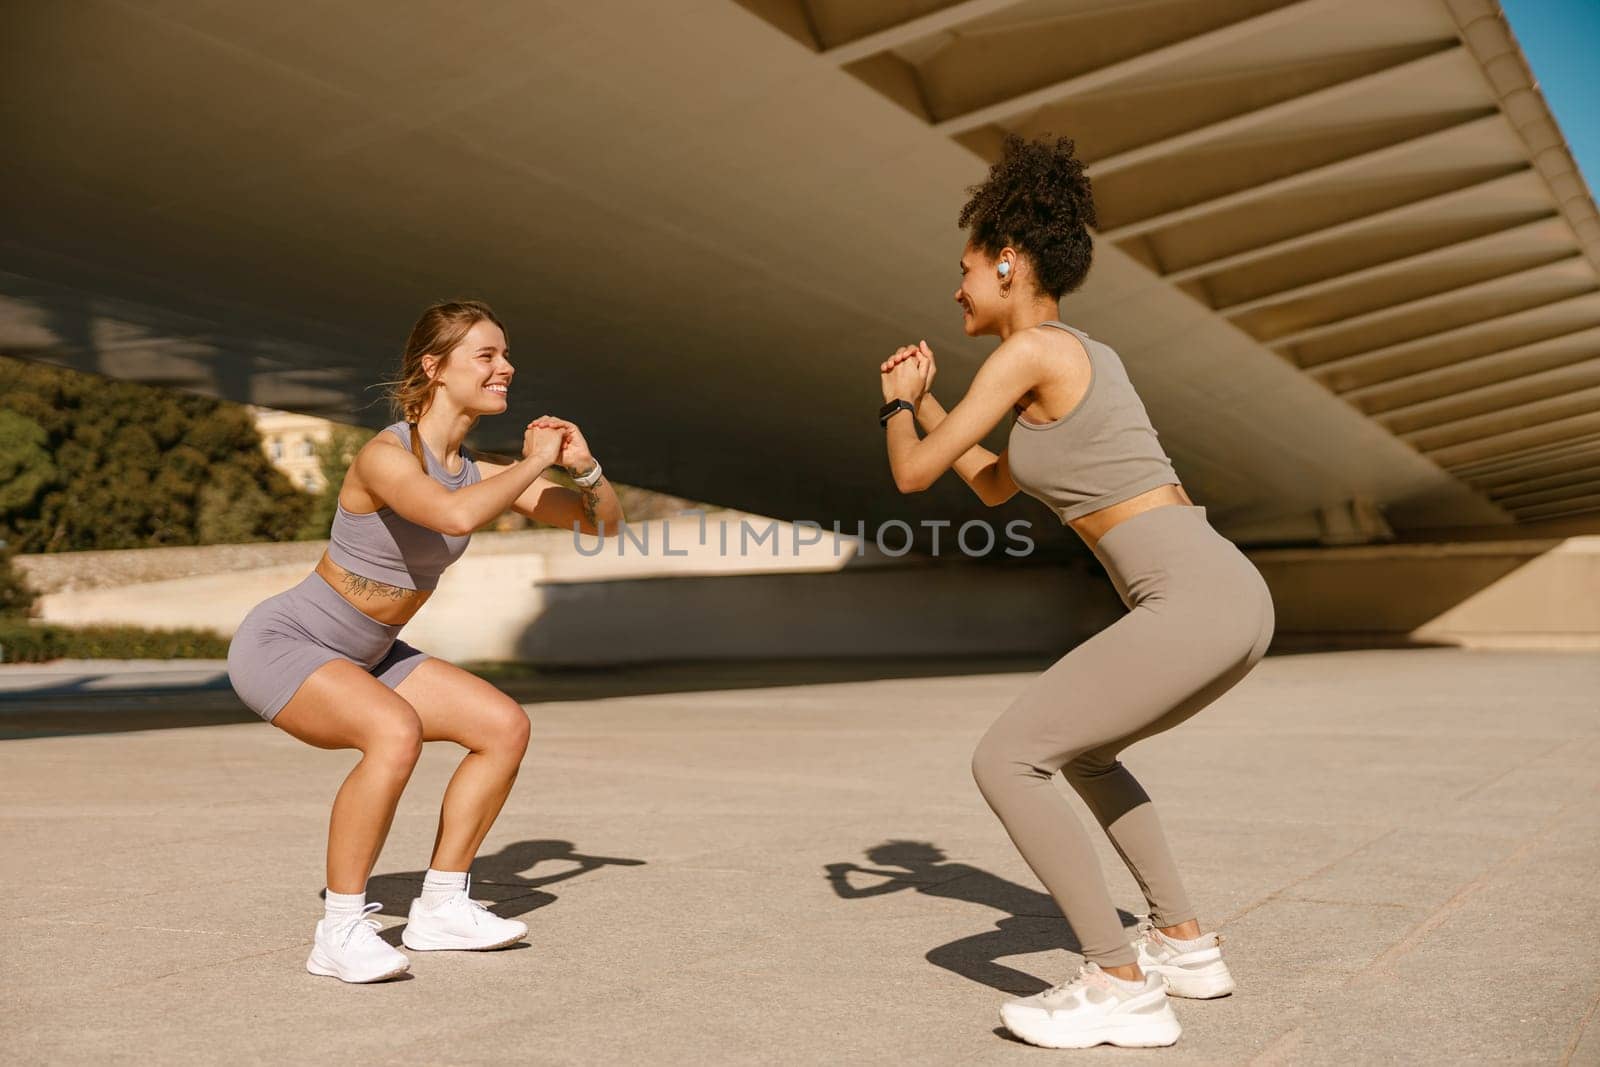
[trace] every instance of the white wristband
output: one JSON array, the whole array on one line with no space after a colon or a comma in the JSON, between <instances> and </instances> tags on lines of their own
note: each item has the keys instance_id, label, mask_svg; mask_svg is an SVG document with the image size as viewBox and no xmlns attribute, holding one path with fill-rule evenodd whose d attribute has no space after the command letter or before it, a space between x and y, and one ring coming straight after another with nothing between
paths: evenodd
<instances>
[{"instance_id":1,"label":"white wristband","mask_svg":"<svg viewBox=\"0 0 1600 1067\"><path fill-rule=\"evenodd\" d=\"M602 478L602 468L597 460L592 470L587 474L580 478L572 475L573 482L578 486L584 488L591 488Z\"/></svg>"}]
</instances>

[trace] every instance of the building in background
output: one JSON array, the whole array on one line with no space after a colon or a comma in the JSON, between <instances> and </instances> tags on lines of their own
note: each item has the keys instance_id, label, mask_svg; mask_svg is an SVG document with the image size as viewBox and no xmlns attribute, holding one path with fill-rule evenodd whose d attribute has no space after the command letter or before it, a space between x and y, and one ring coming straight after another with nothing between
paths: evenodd
<instances>
[{"instance_id":1,"label":"building in background","mask_svg":"<svg viewBox=\"0 0 1600 1067\"><path fill-rule=\"evenodd\" d=\"M322 491L326 485L317 454L317 446L328 441L336 424L329 420L319 417L253 406L249 407L262 442L263 448L270 461L297 487L314 494Z\"/></svg>"}]
</instances>

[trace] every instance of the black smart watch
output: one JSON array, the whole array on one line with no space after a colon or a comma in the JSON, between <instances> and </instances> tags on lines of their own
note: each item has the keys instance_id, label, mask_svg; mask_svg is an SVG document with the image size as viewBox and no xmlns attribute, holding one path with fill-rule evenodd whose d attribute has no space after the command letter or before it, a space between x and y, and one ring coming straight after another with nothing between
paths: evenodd
<instances>
[{"instance_id":1,"label":"black smart watch","mask_svg":"<svg viewBox=\"0 0 1600 1067\"><path fill-rule=\"evenodd\" d=\"M915 413L915 404L903 398L896 398L883 405L879 411L879 416L880 427L886 428L889 420L896 412L903 409Z\"/></svg>"}]
</instances>

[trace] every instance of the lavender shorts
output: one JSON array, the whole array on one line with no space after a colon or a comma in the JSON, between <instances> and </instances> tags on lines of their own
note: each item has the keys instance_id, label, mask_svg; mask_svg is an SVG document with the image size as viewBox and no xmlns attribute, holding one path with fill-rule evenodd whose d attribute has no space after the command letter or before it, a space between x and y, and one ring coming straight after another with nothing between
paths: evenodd
<instances>
[{"instance_id":1,"label":"lavender shorts","mask_svg":"<svg viewBox=\"0 0 1600 1067\"><path fill-rule=\"evenodd\" d=\"M300 584L257 605L242 622L231 641L228 656L228 675L235 692L248 707L270 722L318 667L341 658L356 663L393 690L428 656L397 638L402 626L379 623L353 606L315 571Z\"/></svg>"}]
</instances>

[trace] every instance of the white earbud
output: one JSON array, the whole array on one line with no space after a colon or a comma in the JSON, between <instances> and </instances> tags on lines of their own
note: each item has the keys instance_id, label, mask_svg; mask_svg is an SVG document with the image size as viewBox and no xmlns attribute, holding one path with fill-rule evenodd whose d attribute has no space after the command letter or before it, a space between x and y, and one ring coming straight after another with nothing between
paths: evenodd
<instances>
[{"instance_id":1,"label":"white earbud","mask_svg":"<svg viewBox=\"0 0 1600 1067\"><path fill-rule=\"evenodd\" d=\"M998 265L997 270L1000 277L1004 278L1008 276L1011 269L1011 265L1009 261L1001 261Z\"/></svg>"}]
</instances>

